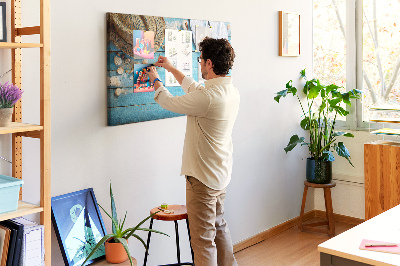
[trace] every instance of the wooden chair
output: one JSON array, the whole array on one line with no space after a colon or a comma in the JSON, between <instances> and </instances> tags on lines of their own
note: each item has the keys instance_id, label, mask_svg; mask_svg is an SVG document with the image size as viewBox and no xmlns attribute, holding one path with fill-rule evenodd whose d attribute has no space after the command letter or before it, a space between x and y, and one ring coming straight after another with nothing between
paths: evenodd
<instances>
[{"instance_id":1,"label":"wooden chair","mask_svg":"<svg viewBox=\"0 0 400 266\"><path fill-rule=\"evenodd\" d=\"M178 264L167 264L163 266L170 265L194 265L194 256L192 248L190 243L192 258L193 262L189 262L181 263L180 256L180 249L179 240L178 225L177 220L186 220L187 227L189 239L189 244L191 239L190 236L189 224L188 219L187 210L185 205L168 205L167 211L172 211L175 213L168 213L159 210L160 206L153 208L150 212L150 214L155 214L158 210L159 212L152 217L150 221L150 229L152 229L154 220L169 221L174 221L175 225L176 243ZM147 262L148 253L150 242L151 233L149 230L147 241L147 245L148 249L145 253L144 264L142 265L146 266Z\"/></svg>"},{"instance_id":2,"label":"wooden chair","mask_svg":"<svg viewBox=\"0 0 400 266\"><path fill-rule=\"evenodd\" d=\"M336 186L336 183L332 181L331 183L327 184L320 184L310 183L307 181L305 181L304 184L305 185L304 190L302 203L300 216L300 220L298 226L299 231L305 231L316 232L327 233L332 238L335 234L335 224L333 214L332 202L331 193L331 188ZM303 223L304 210L306 201L307 193L309 187L318 188L323 188L324 190L325 205L326 211L327 221L304 224ZM320 228L316 228L316 226L320 226L322 225L326 225L329 227L326 229Z\"/></svg>"}]
</instances>

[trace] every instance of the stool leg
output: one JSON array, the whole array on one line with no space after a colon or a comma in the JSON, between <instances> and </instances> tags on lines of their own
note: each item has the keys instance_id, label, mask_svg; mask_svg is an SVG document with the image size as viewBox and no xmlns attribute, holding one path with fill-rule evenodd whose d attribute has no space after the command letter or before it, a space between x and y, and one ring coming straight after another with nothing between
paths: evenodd
<instances>
[{"instance_id":1,"label":"stool leg","mask_svg":"<svg viewBox=\"0 0 400 266\"><path fill-rule=\"evenodd\" d=\"M189 222L187 218L186 220L188 233L189 238L189 242L191 251L192 259L193 264L191 265L194 265L194 254L191 243L191 238L189 226Z\"/></svg>"},{"instance_id":2,"label":"stool leg","mask_svg":"<svg viewBox=\"0 0 400 266\"><path fill-rule=\"evenodd\" d=\"M179 266L181 265L180 256L179 238L178 228L178 224L176 220L174 221L175 223L175 227L176 237L177 253L178 264Z\"/></svg>"},{"instance_id":3,"label":"stool leg","mask_svg":"<svg viewBox=\"0 0 400 266\"><path fill-rule=\"evenodd\" d=\"M151 234L151 231L148 232L147 244L146 247L147 245L147 250L145 252L144 264L142 265L146 266L147 262L147 259L149 247ZM153 223L153 219L152 217L150 221L150 225L149 229L152 229Z\"/></svg>"},{"instance_id":4,"label":"stool leg","mask_svg":"<svg viewBox=\"0 0 400 266\"><path fill-rule=\"evenodd\" d=\"M300 231L302 231L302 225L304 213L305 206L306 200L308 189L307 185L306 187L305 185L304 190L302 202L301 211L299 220L298 229Z\"/></svg>"},{"instance_id":5,"label":"stool leg","mask_svg":"<svg viewBox=\"0 0 400 266\"><path fill-rule=\"evenodd\" d=\"M331 196L331 192L330 188L324 188L324 192L326 211L327 217L329 225L329 236L331 237L335 235L335 224L333 215L332 200Z\"/></svg>"}]
</instances>

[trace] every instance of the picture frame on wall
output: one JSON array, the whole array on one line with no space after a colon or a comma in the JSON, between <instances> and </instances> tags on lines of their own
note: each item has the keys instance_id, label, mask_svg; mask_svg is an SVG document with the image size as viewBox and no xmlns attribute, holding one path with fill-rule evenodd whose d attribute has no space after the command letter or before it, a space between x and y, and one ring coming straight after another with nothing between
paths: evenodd
<instances>
[{"instance_id":1,"label":"picture frame on wall","mask_svg":"<svg viewBox=\"0 0 400 266\"><path fill-rule=\"evenodd\" d=\"M81 266L83 262L103 236L107 234L99 208L92 188L82 190L51 198L52 220L55 233L60 247L65 266ZM105 257L105 249L103 244L85 265L88 265Z\"/></svg>"},{"instance_id":2,"label":"picture frame on wall","mask_svg":"<svg viewBox=\"0 0 400 266\"><path fill-rule=\"evenodd\" d=\"M7 36L6 19L6 2L0 2L0 42L6 42L7 40Z\"/></svg>"},{"instance_id":3,"label":"picture frame on wall","mask_svg":"<svg viewBox=\"0 0 400 266\"><path fill-rule=\"evenodd\" d=\"M287 12L279 11L279 56L300 56L300 14L296 13Z\"/></svg>"}]
</instances>

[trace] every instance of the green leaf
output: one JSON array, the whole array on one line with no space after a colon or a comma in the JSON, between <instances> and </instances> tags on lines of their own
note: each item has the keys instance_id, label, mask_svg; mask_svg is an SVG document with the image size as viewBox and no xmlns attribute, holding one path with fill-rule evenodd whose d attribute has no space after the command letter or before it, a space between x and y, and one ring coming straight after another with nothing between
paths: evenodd
<instances>
[{"instance_id":1,"label":"green leaf","mask_svg":"<svg viewBox=\"0 0 400 266\"><path fill-rule=\"evenodd\" d=\"M349 93L342 93L342 96L343 102L347 104L347 105L351 105L350 98L350 97Z\"/></svg>"},{"instance_id":2,"label":"green leaf","mask_svg":"<svg viewBox=\"0 0 400 266\"><path fill-rule=\"evenodd\" d=\"M350 164L354 167L355 166L351 163L350 158L350 154L348 150L343 143L344 142L339 142L336 146L335 148L338 155L347 159Z\"/></svg>"},{"instance_id":3,"label":"green leaf","mask_svg":"<svg viewBox=\"0 0 400 266\"><path fill-rule=\"evenodd\" d=\"M113 226L115 226L115 228L118 228L118 221L115 220L103 207L99 204L97 205L105 212L107 216L111 219ZM113 229L113 234L116 235L117 233L115 229L115 233Z\"/></svg>"},{"instance_id":4,"label":"green leaf","mask_svg":"<svg viewBox=\"0 0 400 266\"><path fill-rule=\"evenodd\" d=\"M328 102L331 108L332 107L338 106L336 105L342 101L342 97L340 96L341 97L332 98L334 99L329 99Z\"/></svg>"},{"instance_id":5,"label":"green leaf","mask_svg":"<svg viewBox=\"0 0 400 266\"><path fill-rule=\"evenodd\" d=\"M346 132L342 132L336 131L338 132L335 132L331 135L334 137L338 136L342 136L342 135L346 134Z\"/></svg>"},{"instance_id":6,"label":"green leaf","mask_svg":"<svg viewBox=\"0 0 400 266\"><path fill-rule=\"evenodd\" d=\"M169 237L169 235L165 233L152 229L144 228L137 228L137 230L146 231L148 231L156 233L165 235Z\"/></svg>"},{"instance_id":7,"label":"green leaf","mask_svg":"<svg viewBox=\"0 0 400 266\"><path fill-rule=\"evenodd\" d=\"M144 245L146 252L148 248L147 247L145 243L142 238L141 239L138 235L134 234L132 236L139 240L143 245L143 247Z\"/></svg>"},{"instance_id":8,"label":"green leaf","mask_svg":"<svg viewBox=\"0 0 400 266\"><path fill-rule=\"evenodd\" d=\"M85 264L91 257L100 247L107 239L114 237L114 234L110 234L103 236L101 239L92 250L90 254L89 254L85 260L81 265L82 266L86 265Z\"/></svg>"},{"instance_id":9,"label":"green leaf","mask_svg":"<svg viewBox=\"0 0 400 266\"><path fill-rule=\"evenodd\" d=\"M309 124L310 120L309 117L305 117L300 123L301 128L305 130L310 130L310 122Z\"/></svg>"},{"instance_id":10,"label":"green leaf","mask_svg":"<svg viewBox=\"0 0 400 266\"><path fill-rule=\"evenodd\" d=\"M121 229L122 232L123 226L124 226L127 214L127 211L126 211L124 219L120 227Z\"/></svg>"},{"instance_id":11,"label":"green leaf","mask_svg":"<svg viewBox=\"0 0 400 266\"><path fill-rule=\"evenodd\" d=\"M114 240L117 242L122 244L127 254L131 264L131 266L133 266L133 262L131 257L128 245L127 240L123 238L115 238Z\"/></svg>"},{"instance_id":12,"label":"green leaf","mask_svg":"<svg viewBox=\"0 0 400 266\"><path fill-rule=\"evenodd\" d=\"M305 69L304 69L300 71L301 78L305 78L306 80L306 74Z\"/></svg>"},{"instance_id":13,"label":"green leaf","mask_svg":"<svg viewBox=\"0 0 400 266\"><path fill-rule=\"evenodd\" d=\"M323 151L322 154L321 158L325 161L334 161L335 159L331 151Z\"/></svg>"},{"instance_id":14,"label":"green leaf","mask_svg":"<svg viewBox=\"0 0 400 266\"><path fill-rule=\"evenodd\" d=\"M317 97L318 96L321 89L319 86L314 86L311 88L310 89L307 96L309 99L313 99Z\"/></svg>"},{"instance_id":15,"label":"green leaf","mask_svg":"<svg viewBox=\"0 0 400 266\"><path fill-rule=\"evenodd\" d=\"M333 91L334 92L336 92L338 89L340 87L334 84L332 84L327 86L326 85L326 89L327 93L329 93Z\"/></svg>"},{"instance_id":16,"label":"green leaf","mask_svg":"<svg viewBox=\"0 0 400 266\"><path fill-rule=\"evenodd\" d=\"M298 144L303 142L305 138L303 137L299 138L299 136L297 135L293 135L290 139L290 140L286 148L284 148L284 149L286 153L290 151Z\"/></svg>"},{"instance_id":17,"label":"green leaf","mask_svg":"<svg viewBox=\"0 0 400 266\"><path fill-rule=\"evenodd\" d=\"M118 221L117 211L116 210L115 203L112 191L111 182L110 180L110 192L111 204L112 218L116 221ZM117 230L118 224L117 222L117 226L116 224L115 226L113 222L112 229L112 230L115 235Z\"/></svg>"},{"instance_id":18,"label":"green leaf","mask_svg":"<svg viewBox=\"0 0 400 266\"><path fill-rule=\"evenodd\" d=\"M285 97L287 95L287 91L289 90L285 89L287 90L278 91L280 92L276 93L278 95L274 97L274 100L278 102L278 104L281 97Z\"/></svg>"},{"instance_id":19,"label":"green leaf","mask_svg":"<svg viewBox=\"0 0 400 266\"><path fill-rule=\"evenodd\" d=\"M349 137L353 137L355 136L351 133L346 133L342 136Z\"/></svg>"},{"instance_id":20,"label":"green leaf","mask_svg":"<svg viewBox=\"0 0 400 266\"><path fill-rule=\"evenodd\" d=\"M150 215L144 219L136 226L132 228L130 228L126 230L121 234L124 235L128 232L126 231L132 231L126 236L125 237L127 240L141 225L160 211L158 211L156 212L155 213Z\"/></svg>"}]
</instances>

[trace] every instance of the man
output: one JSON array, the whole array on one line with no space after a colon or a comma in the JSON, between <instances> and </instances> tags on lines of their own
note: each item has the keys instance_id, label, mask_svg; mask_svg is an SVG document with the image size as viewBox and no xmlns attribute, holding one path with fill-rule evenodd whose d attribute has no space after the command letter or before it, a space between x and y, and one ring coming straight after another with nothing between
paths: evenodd
<instances>
[{"instance_id":1,"label":"man","mask_svg":"<svg viewBox=\"0 0 400 266\"><path fill-rule=\"evenodd\" d=\"M224 211L225 188L230 181L232 168L232 130L238 112L240 99L238 91L232 84L231 77L226 76L232 67L235 56L234 51L227 39L219 39L206 38L199 44L201 53L199 58L202 76L205 80L205 86L202 86L175 68L166 57L160 56L156 65L163 68L172 73L186 94L182 96L173 96L161 83L155 67L151 67L146 71L155 87L155 100L162 108L187 115L187 123L182 162L181 174L186 176L186 201L195 266L228 266L237 265L233 252L232 242L228 226L223 217Z\"/></svg>"}]
</instances>

